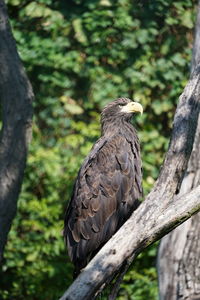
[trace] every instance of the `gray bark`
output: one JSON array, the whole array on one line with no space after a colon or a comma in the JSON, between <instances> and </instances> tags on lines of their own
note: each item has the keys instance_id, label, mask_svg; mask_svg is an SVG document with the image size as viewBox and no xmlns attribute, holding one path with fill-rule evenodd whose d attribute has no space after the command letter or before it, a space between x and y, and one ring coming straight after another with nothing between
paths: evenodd
<instances>
[{"instance_id":1,"label":"gray bark","mask_svg":"<svg viewBox=\"0 0 200 300\"><path fill-rule=\"evenodd\" d=\"M200 246L200 214L197 214L168 235L162 239L159 249L158 256L159 293L161 300L177 300L196 299L200 299L200 267L199 262L200 256L199 252ZM189 163L187 172L182 184L180 193L188 192L200 184L200 153L199 149L200 145L200 122L198 122L198 128L193 151Z\"/></svg>"},{"instance_id":2,"label":"gray bark","mask_svg":"<svg viewBox=\"0 0 200 300\"><path fill-rule=\"evenodd\" d=\"M26 162L28 143L31 137L32 107L33 94L32 89L19 58L14 40L8 20L7 12L4 1L0 0L0 101L2 113L2 128L0 134L0 261L2 260L4 248L6 243L8 233L10 229L12 221L16 213L17 201L21 186Z\"/></svg>"},{"instance_id":3,"label":"gray bark","mask_svg":"<svg viewBox=\"0 0 200 300\"><path fill-rule=\"evenodd\" d=\"M180 187L192 149L198 119L200 104L200 66L198 66L192 75L183 93L180 97L175 115L171 139L168 151L159 177L153 189L140 206L129 219L98 253L66 292L61 299L80 299L93 299L95 294L100 287L107 282L112 275L119 270L124 263L130 264L133 260L143 249L163 236L190 217L200 209L199 187L190 193L179 198L174 203L172 200Z\"/></svg>"},{"instance_id":4,"label":"gray bark","mask_svg":"<svg viewBox=\"0 0 200 300\"><path fill-rule=\"evenodd\" d=\"M158 255L159 292L160 300L173 300L200 299L200 255L199 251L200 247L200 214L197 214L168 235L163 238L160 245ZM180 194L191 191L192 189L200 184L200 118L199 118L192 155L189 161L187 171L181 186ZM195 35L192 64L192 70L200 61L200 3L199 1Z\"/></svg>"}]
</instances>

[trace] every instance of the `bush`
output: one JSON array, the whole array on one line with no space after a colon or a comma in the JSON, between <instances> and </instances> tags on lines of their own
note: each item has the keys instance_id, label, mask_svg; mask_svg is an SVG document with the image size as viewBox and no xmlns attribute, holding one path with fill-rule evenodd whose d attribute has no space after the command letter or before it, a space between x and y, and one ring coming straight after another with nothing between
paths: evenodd
<instances>
[{"instance_id":1,"label":"bush","mask_svg":"<svg viewBox=\"0 0 200 300\"><path fill-rule=\"evenodd\" d=\"M50 0L29 1L25 0L8 0L7 4L13 31L21 58L25 66L33 86L36 98L34 105L35 112L32 141L22 190L18 204L18 212L11 230L5 253L5 263L1 271L1 293L3 299L57 299L72 281L72 266L67 256L62 235L64 211L69 200L74 180L81 163L100 134L99 113L104 105L117 97L124 96L141 102L144 108L144 115L133 121L138 130L141 142L144 174L144 186L145 194L150 190L158 174L168 143L177 100L187 80L190 64L193 28L195 12L195 0L175 1L160 0L156 1L106 0L70 0L66 1ZM133 294L135 300L156 299L157 289L155 265L156 245L143 253L134 266L126 275L118 299L133 299Z\"/></svg>"}]
</instances>

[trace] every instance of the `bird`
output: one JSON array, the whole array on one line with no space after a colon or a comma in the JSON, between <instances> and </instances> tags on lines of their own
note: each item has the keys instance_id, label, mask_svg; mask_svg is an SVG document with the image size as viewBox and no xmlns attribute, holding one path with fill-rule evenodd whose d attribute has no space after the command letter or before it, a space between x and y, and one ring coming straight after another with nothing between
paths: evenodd
<instances>
[{"instance_id":1,"label":"bird","mask_svg":"<svg viewBox=\"0 0 200 300\"><path fill-rule=\"evenodd\" d=\"M142 165L140 153L140 145L137 133L131 122L135 113L143 113L143 109L142 105L127 98L118 98L105 106L101 114L101 135L92 148L90 152L84 161L78 173L74 186L71 199L65 214L64 223L64 236L67 246L69 256L74 265L74 278L76 278L82 270L101 248L115 233L125 222L139 205L139 199L143 196L142 179Z\"/></svg>"}]
</instances>

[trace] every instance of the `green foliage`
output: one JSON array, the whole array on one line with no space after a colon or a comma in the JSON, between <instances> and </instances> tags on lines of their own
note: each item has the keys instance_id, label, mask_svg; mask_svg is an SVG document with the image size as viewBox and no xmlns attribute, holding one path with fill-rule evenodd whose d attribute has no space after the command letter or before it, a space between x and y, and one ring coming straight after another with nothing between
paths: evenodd
<instances>
[{"instance_id":1,"label":"green foliage","mask_svg":"<svg viewBox=\"0 0 200 300\"><path fill-rule=\"evenodd\" d=\"M122 283L118 298L119 300L128 299L140 300L145 299L157 299L157 275L155 271L156 244L147 249L142 253L141 253L129 272L125 275L124 282Z\"/></svg>"},{"instance_id":2,"label":"green foliage","mask_svg":"<svg viewBox=\"0 0 200 300\"><path fill-rule=\"evenodd\" d=\"M187 80L190 63L195 10L195 0L176 1L160 0L156 1L106 0L70 0L66 1L50 0L29 1L25 0L7 0L9 15L20 55L25 66L34 89L36 100L34 104L35 112L33 135L22 192L19 199L18 212L11 230L5 254L5 263L1 272L2 299L57 299L72 281L72 265L67 257L62 235L64 211L67 205L78 169L93 144L100 135L99 114L104 105L117 97L126 96L141 102L144 108L144 115L133 122L138 129L141 142L144 174L144 186L145 194L149 191L159 172L168 143L172 124L172 120L178 98ZM156 246L143 253L125 277L118 299L156 299L157 289L155 265Z\"/></svg>"}]
</instances>

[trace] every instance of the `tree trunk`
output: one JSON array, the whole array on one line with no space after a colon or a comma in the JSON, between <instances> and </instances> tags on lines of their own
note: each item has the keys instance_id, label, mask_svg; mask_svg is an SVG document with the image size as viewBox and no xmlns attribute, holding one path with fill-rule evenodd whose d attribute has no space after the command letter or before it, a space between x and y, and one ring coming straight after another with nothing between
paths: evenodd
<instances>
[{"instance_id":1,"label":"tree trunk","mask_svg":"<svg viewBox=\"0 0 200 300\"><path fill-rule=\"evenodd\" d=\"M200 214L197 214L162 239L159 249L158 256L158 264L159 290L160 300L194 300L200 299L200 255L199 251L200 247ZM199 118L192 155L189 161L187 171L181 186L180 194L187 193L200 184L200 118ZM192 64L192 70L200 61L200 2L199 0L196 28Z\"/></svg>"},{"instance_id":2,"label":"tree trunk","mask_svg":"<svg viewBox=\"0 0 200 300\"><path fill-rule=\"evenodd\" d=\"M162 239L159 250L158 257L159 292L160 296L160 300L185 300L187 299L191 300L200 299L200 255L199 251L200 247L200 214L197 214ZM195 146L193 152L188 168L188 172L183 181L181 191L183 193L190 190L195 186L200 185L200 153L199 149L200 143L200 121L198 127L198 133L196 136Z\"/></svg>"},{"instance_id":3,"label":"tree trunk","mask_svg":"<svg viewBox=\"0 0 200 300\"><path fill-rule=\"evenodd\" d=\"M0 100L2 116L2 126L0 134L0 263L3 256L3 252L12 221L16 213L17 201L21 186L26 162L28 143L31 136L32 108L33 92L18 55L14 39L12 35L9 23L5 4L3 0L0 0Z\"/></svg>"}]
</instances>

